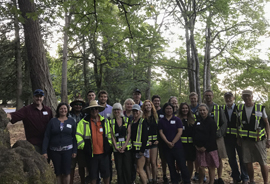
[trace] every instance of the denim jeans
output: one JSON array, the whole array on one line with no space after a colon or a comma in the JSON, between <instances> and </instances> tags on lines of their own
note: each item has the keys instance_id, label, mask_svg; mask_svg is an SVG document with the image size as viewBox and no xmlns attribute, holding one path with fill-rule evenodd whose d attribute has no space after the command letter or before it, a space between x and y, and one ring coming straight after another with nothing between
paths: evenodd
<instances>
[{"instance_id":1,"label":"denim jeans","mask_svg":"<svg viewBox=\"0 0 270 184\"><path fill-rule=\"evenodd\" d=\"M235 180L240 181L238 180L247 181L249 180L248 172L247 174L247 169L244 163L243 162L242 150L240 146L237 144L237 140L236 136L227 134L224 138L226 149L229 160L229 164L231 168L232 172L231 177ZM236 157L236 150L239 158L241 174L240 173Z\"/></svg>"},{"instance_id":2,"label":"denim jeans","mask_svg":"<svg viewBox=\"0 0 270 184\"><path fill-rule=\"evenodd\" d=\"M175 162L175 160L177 164L180 169L182 178L184 184L190 184L190 177L186 164L185 155L184 157L184 152L183 148L171 148L173 149L167 148L166 150L165 146L163 149L165 156L170 172L171 181L173 184L178 183L178 176L176 171Z\"/></svg>"}]
</instances>

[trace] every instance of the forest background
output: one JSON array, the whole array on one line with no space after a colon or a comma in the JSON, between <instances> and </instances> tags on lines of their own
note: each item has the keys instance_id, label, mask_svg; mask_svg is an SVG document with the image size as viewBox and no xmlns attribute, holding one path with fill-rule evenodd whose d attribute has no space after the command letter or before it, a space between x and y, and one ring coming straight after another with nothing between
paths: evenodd
<instances>
[{"instance_id":1,"label":"forest background","mask_svg":"<svg viewBox=\"0 0 270 184\"><path fill-rule=\"evenodd\" d=\"M162 104L166 102L170 96L177 96L179 102L188 101L188 94L194 91L199 94L199 100L202 101L202 92L211 88L214 92L214 101L219 104L224 104L223 93L230 90L235 94L237 103L241 103L241 91L248 88L256 92L254 96L256 102L262 103L270 110L269 92L270 88L269 77L270 79L269 50L264 54L258 46L264 39L270 37L269 23L265 13L265 7L270 0L124 0L23 0L2 0L0 6L0 94L1 105L5 105L10 101L14 101L17 109L32 102L32 90L39 88L45 90L45 104L56 110L57 102L69 102L79 94L86 99L86 93L90 90L98 91L103 89L109 92L109 103L122 102L127 98L132 96L132 91L138 87L142 92L142 100L149 99L155 94L160 95ZM54 42L62 43L55 48ZM171 47L177 40L178 46ZM55 40L56 33L61 36Z\"/></svg>"}]
</instances>

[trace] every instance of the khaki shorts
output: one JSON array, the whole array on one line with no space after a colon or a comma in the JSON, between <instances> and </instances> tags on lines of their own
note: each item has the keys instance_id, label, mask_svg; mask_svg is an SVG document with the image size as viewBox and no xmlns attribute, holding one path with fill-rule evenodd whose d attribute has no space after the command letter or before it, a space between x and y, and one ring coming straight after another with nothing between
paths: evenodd
<instances>
[{"instance_id":1,"label":"khaki shorts","mask_svg":"<svg viewBox=\"0 0 270 184\"><path fill-rule=\"evenodd\" d=\"M243 161L244 163L248 163L259 162L260 165L266 165L267 163L267 158L266 143L266 139L257 142L250 139L242 139L242 145L243 157Z\"/></svg>"},{"instance_id":2,"label":"khaki shorts","mask_svg":"<svg viewBox=\"0 0 270 184\"><path fill-rule=\"evenodd\" d=\"M218 150L218 154L220 159L226 158L228 157L227 154L225 145L224 138L222 137L218 138L216 140Z\"/></svg>"}]
</instances>

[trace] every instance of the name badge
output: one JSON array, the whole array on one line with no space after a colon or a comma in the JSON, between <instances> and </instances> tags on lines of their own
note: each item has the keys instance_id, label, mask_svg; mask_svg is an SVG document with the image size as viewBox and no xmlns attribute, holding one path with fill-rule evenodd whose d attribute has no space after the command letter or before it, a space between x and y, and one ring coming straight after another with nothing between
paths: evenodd
<instances>
[{"instance_id":1,"label":"name badge","mask_svg":"<svg viewBox=\"0 0 270 184\"><path fill-rule=\"evenodd\" d=\"M48 115L48 112L47 111L43 111L43 115Z\"/></svg>"},{"instance_id":2,"label":"name badge","mask_svg":"<svg viewBox=\"0 0 270 184\"><path fill-rule=\"evenodd\" d=\"M119 135L119 133L117 133L116 132L115 137L118 137Z\"/></svg>"},{"instance_id":3,"label":"name badge","mask_svg":"<svg viewBox=\"0 0 270 184\"><path fill-rule=\"evenodd\" d=\"M149 130L149 127L147 127L147 130Z\"/></svg>"},{"instance_id":4,"label":"name badge","mask_svg":"<svg viewBox=\"0 0 270 184\"><path fill-rule=\"evenodd\" d=\"M110 117L110 113L107 113L107 117Z\"/></svg>"},{"instance_id":5,"label":"name badge","mask_svg":"<svg viewBox=\"0 0 270 184\"><path fill-rule=\"evenodd\" d=\"M103 132L103 128L100 128L99 131L102 132Z\"/></svg>"},{"instance_id":6,"label":"name badge","mask_svg":"<svg viewBox=\"0 0 270 184\"><path fill-rule=\"evenodd\" d=\"M160 114L160 118L163 118L165 116L162 114Z\"/></svg>"},{"instance_id":7,"label":"name badge","mask_svg":"<svg viewBox=\"0 0 270 184\"><path fill-rule=\"evenodd\" d=\"M200 122L197 122L197 125L200 125Z\"/></svg>"},{"instance_id":8,"label":"name badge","mask_svg":"<svg viewBox=\"0 0 270 184\"><path fill-rule=\"evenodd\" d=\"M171 120L170 123L171 124L175 124L175 120Z\"/></svg>"},{"instance_id":9,"label":"name badge","mask_svg":"<svg viewBox=\"0 0 270 184\"><path fill-rule=\"evenodd\" d=\"M258 111L256 111L255 114L255 116L262 117L262 112Z\"/></svg>"},{"instance_id":10,"label":"name badge","mask_svg":"<svg viewBox=\"0 0 270 184\"><path fill-rule=\"evenodd\" d=\"M119 138L118 141L120 142L124 142L125 140L125 138Z\"/></svg>"},{"instance_id":11,"label":"name badge","mask_svg":"<svg viewBox=\"0 0 270 184\"><path fill-rule=\"evenodd\" d=\"M185 126L183 126L183 130L185 130Z\"/></svg>"},{"instance_id":12,"label":"name badge","mask_svg":"<svg viewBox=\"0 0 270 184\"><path fill-rule=\"evenodd\" d=\"M246 121L242 121L243 125L244 124L248 123Z\"/></svg>"},{"instance_id":13,"label":"name badge","mask_svg":"<svg viewBox=\"0 0 270 184\"><path fill-rule=\"evenodd\" d=\"M67 124L67 128L72 128L72 125L71 124Z\"/></svg>"}]
</instances>

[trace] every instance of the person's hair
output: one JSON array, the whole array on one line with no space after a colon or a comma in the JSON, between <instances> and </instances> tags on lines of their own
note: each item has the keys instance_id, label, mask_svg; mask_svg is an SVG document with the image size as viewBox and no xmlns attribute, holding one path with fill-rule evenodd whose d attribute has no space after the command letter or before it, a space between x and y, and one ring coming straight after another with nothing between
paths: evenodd
<instances>
[{"instance_id":1,"label":"person's hair","mask_svg":"<svg viewBox=\"0 0 270 184\"><path fill-rule=\"evenodd\" d=\"M127 98L124 102L123 106L123 110L126 110L125 104L129 101L131 101L132 105L136 104L135 103L133 99L131 98Z\"/></svg>"},{"instance_id":2,"label":"person's hair","mask_svg":"<svg viewBox=\"0 0 270 184\"><path fill-rule=\"evenodd\" d=\"M115 103L113 106L112 111L110 115L110 118L113 119L115 118L113 111L114 109L118 109L121 110L120 115L121 117L125 117L124 116L122 108L122 105L119 103Z\"/></svg>"},{"instance_id":3,"label":"person's hair","mask_svg":"<svg viewBox=\"0 0 270 184\"><path fill-rule=\"evenodd\" d=\"M205 103L201 103L198 108L203 107L204 107L208 110L206 111L209 111L209 108Z\"/></svg>"},{"instance_id":4,"label":"person's hair","mask_svg":"<svg viewBox=\"0 0 270 184\"><path fill-rule=\"evenodd\" d=\"M174 113L174 108L172 104L168 102L164 104L162 110L165 114L165 109L167 106L171 106L173 110Z\"/></svg>"},{"instance_id":5,"label":"person's hair","mask_svg":"<svg viewBox=\"0 0 270 184\"><path fill-rule=\"evenodd\" d=\"M59 110L61 106L65 105L67 108L67 115L66 115L68 118L70 110L69 109L69 105L66 103L61 102L63 103L59 103L56 110L56 116L57 118L60 117Z\"/></svg>"},{"instance_id":6,"label":"person's hair","mask_svg":"<svg viewBox=\"0 0 270 184\"><path fill-rule=\"evenodd\" d=\"M213 91L209 89L208 88L205 92L204 90L204 94L208 92L211 92L213 95Z\"/></svg>"},{"instance_id":7,"label":"person's hair","mask_svg":"<svg viewBox=\"0 0 270 184\"><path fill-rule=\"evenodd\" d=\"M159 101L161 99L159 95L153 95L151 99L152 101L152 103L155 98L159 98Z\"/></svg>"},{"instance_id":8,"label":"person's hair","mask_svg":"<svg viewBox=\"0 0 270 184\"><path fill-rule=\"evenodd\" d=\"M192 96L196 96L198 99L198 94L196 92L192 92L189 94L189 98Z\"/></svg>"},{"instance_id":9,"label":"person's hair","mask_svg":"<svg viewBox=\"0 0 270 184\"><path fill-rule=\"evenodd\" d=\"M193 114L191 113L191 109L189 105L185 102L183 103L181 103L179 109L177 113L177 118L178 116L181 120L183 117L182 109L185 104L188 108L188 112L187 117L188 124L189 126L194 124L195 122L195 120Z\"/></svg>"},{"instance_id":10,"label":"person's hair","mask_svg":"<svg viewBox=\"0 0 270 184\"><path fill-rule=\"evenodd\" d=\"M155 108L153 104L150 100L145 100L143 104L141 110L142 108L143 116L141 116L145 119L150 117L146 117L147 112L146 111L145 105L148 101L149 102L152 108L151 109L151 116L152 114L156 121L157 119L158 121L158 116Z\"/></svg>"},{"instance_id":11,"label":"person's hair","mask_svg":"<svg viewBox=\"0 0 270 184\"><path fill-rule=\"evenodd\" d=\"M87 96L89 93L94 93L94 94L96 93L92 90L90 90L87 92Z\"/></svg>"},{"instance_id":12,"label":"person's hair","mask_svg":"<svg viewBox=\"0 0 270 184\"><path fill-rule=\"evenodd\" d=\"M99 98L101 94L106 94L108 98L108 94L107 91L103 90L100 90L98 94L98 98Z\"/></svg>"},{"instance_id":13,"label":"person's hair","mask_svg":"<svg viewBox=\"0 0 270 184\"><path fill-rule=\"evenodd\" d=\"M168 101L168 103L171 103L171 101L174 97L177 101L177 97L175 96L171 96Z\"/></svg>"}]
</instances>

